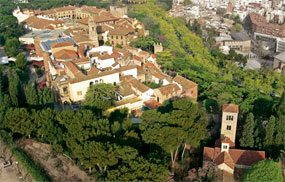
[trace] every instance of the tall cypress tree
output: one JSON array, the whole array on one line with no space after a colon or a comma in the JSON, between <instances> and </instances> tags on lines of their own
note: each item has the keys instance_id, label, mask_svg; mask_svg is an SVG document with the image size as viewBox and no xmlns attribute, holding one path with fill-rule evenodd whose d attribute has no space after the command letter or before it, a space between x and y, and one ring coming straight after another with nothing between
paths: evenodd
<instances>
[{"instance_id":1,"label":"tall cypress tree","mask_svg":"<svg viewBox=\"0 0 285 182\"><path fill-rule=\"evenodd\" d=\"M283 115L285 115L285 91L284 91L281 98L279 105L277 107L277 114L278 116Z\"/></svg>"},{"instance_id":2,"label":"tall cypress tree","mask_svg":"<svg viewBox=\"0 0 285 182\"><path fill-rule=\"evenodd\" d=\"M271 116L267 125L266 124L265 133L264 146L267 147L268 147L274 144L274 140L275 124L275 117L273 116Z\"/></svg>"},{"instance_id":3,"label":"tall cypress tree","mask_svg":"<svg viewBox=\"0 0 285 182\"><path fill-rule=\"evenodd\" d=\"M250 147L250 148L254 147L254 133L253 135L255 124L254 119L254 115L251 113L249 113L246 119L245 123L243 127L242 137L240 139L240 145L244 147Z\"/></svg>"},{"instance_id":4,"label":"tall cypress tree","mask_svg":"<svg viewBox=\"0 0 285 182\"><path fill-rule=\"evenodd\" d=\"M11 70L9 70L9 92L12 105L17 107L19 106L18 95L19 95L18 86L19 83L18 83L20 80L14 76Z\"/></svg>"},{"instance_id":5,"label":"tall cypress tree","mask_svg":"<svg viewBox=\"0 0 285 182\"><path fill-rule=\"evenodd\" d=\"M3 99L4 95L3 97L2 84L2 80L0 76L0 105L1 107L3 103ZM1 72L0 74L1 76Z\"/></svg>"},{"instance_id":6,"label":"tall cypress tree","mask_svg":"<svg viewBox=\"0 0 285 182\"><path fill-rule=\"evenodd\" d=\"M35 84L33 84L30 82L29 82L27 87L26 90L26 100L28 105L33 106L37 106L39 104L38 97L37 88L36 90Z\"/></svg>"}]
</instances>

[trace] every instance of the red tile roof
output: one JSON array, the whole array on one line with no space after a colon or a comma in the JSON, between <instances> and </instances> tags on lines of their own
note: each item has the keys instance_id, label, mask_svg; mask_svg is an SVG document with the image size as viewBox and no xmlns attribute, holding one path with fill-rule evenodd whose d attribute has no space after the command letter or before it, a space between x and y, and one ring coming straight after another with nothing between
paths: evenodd
<instances>
[{"instance_id":1,"label":"red tile roof","mask_svg":"<svg viewBox=\"0 0 285 182\"><path fill-rule=\"evenodd\" d=\"M154 89L157 90L159 90L160 91L162 95L166 96L171 95L175 95L175 92L179 91L180 89L177 84L170 84L168 85L162 86L158 88Z\"/></svg>"},{"instance_id":2,"label":"red tile roof","mask_svg":"<svg viewBox=\"0 0 285 182\"><path fill-rule=\"evenodd\" d=\"M75 78L76 77L80 77L84 76L84 75L72 61L66 61L68 62L64 62L64 63L66 67L67 68L71 71Z\"/></svg>"},{"instance_id":3,"label":"red tile roof","mask_svg":"<svg viewBox=\"0 0 285 182\"><path fill-rule=\"evenodd\" d=\"M224 163L229 166L229 167L233 169L235 168L235 164L233 160L229 154L228 152L224 152L220 153L214 160L214 163L217 165L223 164Z\"/></svg>"},{"instance_id":4,"label":"red tile roof","mask_svg":"<svg viewBox=\"0 0 285 182\"><path fill-rule=\"evenodd\" d=\"M228 152L234 163L234 164L250 166L255 163L261 160L265 160L265 152L263 151L242 150L240 150L242 149L229 149L229 152ZM203 158L204 161L215 160L219 156L221 152L221 148L217 147L213 148L208 147L204 147Z\"/></svg>"},{"instance_id":5,"label":"red tile roof","mask_svg":"<svg viewBox=\"0 0 285 182\"><path fill-rule=\"evenodd\" d=\"M146 101L144 102L145 106L151 109L155 109L162 105L163 104L161 104L158 102L154 100L150 100L152 101Z\"/></svg>"},{"instance_id":6,"label":"red tile roof","mask_svg":"<svg viewBox=\"0 0 285 182\"><path fill-rule=\"evenodd\" d=\"M221 147L221 144L224 143L228 143L230 147L230 148L235 147L235 143L231 141L228 137L225 137L221 138L217 140L216 139L215 146L217 147Z\"/></svg>"},{"instance_id":7,"label":"red tile roof","mask_svg":"<svg viewBox=\"0 0 285 182\"><path fill-rule=\"evenodd\" d=\"M238 105L230 104L224 104L222 107L222 111L224 112L228 112L237 113L239 112L239 106Z\"/></svg>"},{"instance_id":8,"label":"red tile roof","mask_svg":"<svg viewBox=\"0 0 285 182\"><path fill-rule=\"evenodd\" d=\"M198 85L194 82L183 77L179 75L178 76L177 74L173 80L179 84L184 88L192 88L197 86Z\"/></svg>"},{"instance_id":9,"label":"red tile roof","mask_svg":"<svg viewBox=\"0 0 285 182\"><path fill-rule=\"evenodd\" d=\"M56 48L68 46L73 46L73 43L70 41L67 41L63 42L55 43L51 44L51 48Z\"/></svg>"},{"instance_id":10,"label":"red tile roof","mask_svg":"<svg viewBox=\"0 0 285 182\"><path fill-rule=\"evenodd\" d=\"M61 50L57 52L54 54L53 54L56 59L61 60L76 59L78 58L78 55L75 51L64 49L62 50Z\"/></svg>"}]
</instances>

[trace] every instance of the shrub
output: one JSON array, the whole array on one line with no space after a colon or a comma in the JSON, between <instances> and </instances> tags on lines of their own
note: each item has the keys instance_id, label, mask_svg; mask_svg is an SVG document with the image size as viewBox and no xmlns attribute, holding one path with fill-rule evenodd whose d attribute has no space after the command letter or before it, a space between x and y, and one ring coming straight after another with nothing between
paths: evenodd
<instances>
[{"instance_id":1,"label":"shrub","mask_svg":"<svg viewBox=\"0 0 285 182\"><path fill-rule=\"evenodd\" d=\"M271 160L262 160L264 161L260 161L254 164L243 174L242 179L243 182L251 182L255 181L266 182L282 182L283 180L283 179L280 166L278 164Z\"/></svg>"},{"instance_id":2,"label":"shrub","mask_svg":"<svg viewBox=\"0 0 285 182\"><path fill-rule=\"evenodd\" d=\"M18 148L13 148L15 149L12 149L13 154L16 159L17 160L19 161L28 173L35 181L40 182L47 182L51 181L45 174L43 170L38 167L30 158L28 155Z\"/></svg>"}]
</instances>

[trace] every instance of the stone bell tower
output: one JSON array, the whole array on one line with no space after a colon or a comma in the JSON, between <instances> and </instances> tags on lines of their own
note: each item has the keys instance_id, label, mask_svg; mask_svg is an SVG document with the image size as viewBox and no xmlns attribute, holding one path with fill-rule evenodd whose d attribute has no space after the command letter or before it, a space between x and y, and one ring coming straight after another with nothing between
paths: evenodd
<instances>
[{"instance_id":1,"label":"stone bell tower","mask_svg":"<svg viewBox=\"0 0 285 182\"><path fill-rule=\"evenodd\" d=\"M162 43L154 43L154 54L161 52L163 52L163 48Z\"/></svg>"},{"instance_id":2,"label":"stone bell tower","mask_svg":"<svg viewBox=\"0 0 285 182\"><path fill-rule=\"evenodd\" d=\"M230 139L234 144L235 142L236 134L238 117L239 107L238 105L230 104L224 104L222 107L222 115L221 132L221 138L226 137Z\"/></svg>"},{"instance_id":3,"label":"stone bell tower","mask_svg":"<svg viewBox=\"0 0 285 182\"><path fill-rule=\"evenodd\" d=\"M89 39L92 40L94 46L97 47L99 46L99 44L97 32L97 28L96 23L94 19L94 17L89 17L88 23L89 29Z\"/></svg>"}]
</instances>

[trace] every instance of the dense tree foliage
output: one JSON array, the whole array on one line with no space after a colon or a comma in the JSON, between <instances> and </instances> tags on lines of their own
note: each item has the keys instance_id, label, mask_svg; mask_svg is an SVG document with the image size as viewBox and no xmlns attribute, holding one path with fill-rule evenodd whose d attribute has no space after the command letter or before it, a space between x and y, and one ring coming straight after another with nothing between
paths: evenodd
<instances>
[{"instance_id":1,"label":"dense tree foliage","mask_svg":"<svg viewBox=\"0 0 285 182\"><path fill-rule=\"evenodd\" d=\"M24 55L25 54L20 54L22 53L18 54L16 57L16 59L15 63L17 68L21 69L25 69L27 64L27 61Z\"/></svg>"},{"instance_id":2,"label":"dense tree foliage","mask_svg":"<svg viewBox=\"0 0 285 182\"><path fill-rule=\"evenodd\" d=\"M83 104L86 107L90 109L93 109L100 112L105 110L111 107L114 100L115 94L115 87L111 84L105 84L104 83L100 84L90 85L90 86L85 96L85 100Z\"/></svg>"},{"instance_id":3,"label":"dense tree foliage","mask_svg":"<svg viewBox=\"0 0 285 182\"><path fill-rule=\"evenodd\" d=\"M283 180L281 169L279 165L279 164L276 163L270 160L262 160L264 161L260 161L253 165L243 174L242 179L243 182L260 181L267 181L282 182Z\"/></svg>"},{"instance_id":4,"label":"dense tree foliage","mask_svg":"<svg viewBox=\"0 0 285 182\"><path fill-rule=\"evenodd\" d=\"M205 116L203 111L199 110L198 106L190 100L186 99L182 99L173 102L172 112L168 113L164 113L158 112L153 110L144 112L141 118L142 122L140 125L140 129L142 132L142 136L143 140L147 143L153 143L159 146L166 152L170 154L173 168L177 157L179 148L182 147L182 152L181 156L182 160L187 145L194 147L199 147L200 141L206 138L206 134L204 131L207 125Z\"/></svg>"},{"instance_id":5,"label":"dense tree foliage","mask_svg":"<svg viewBox=\"0 0 285 182\"><path fill-rule=\"evenodd\" d=\"M254 146L254 130L255 126L254 117L252 113L250 113L247 117L243 128L241 140L240 138L240 145L244 147L248 147L253 148Z\"/></svg>"}]
</instances>

